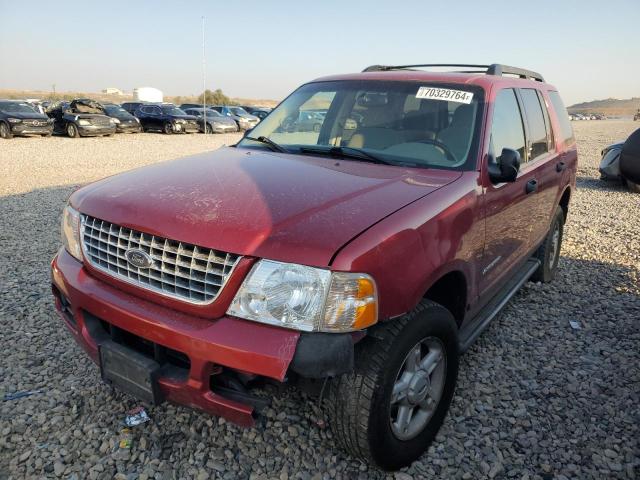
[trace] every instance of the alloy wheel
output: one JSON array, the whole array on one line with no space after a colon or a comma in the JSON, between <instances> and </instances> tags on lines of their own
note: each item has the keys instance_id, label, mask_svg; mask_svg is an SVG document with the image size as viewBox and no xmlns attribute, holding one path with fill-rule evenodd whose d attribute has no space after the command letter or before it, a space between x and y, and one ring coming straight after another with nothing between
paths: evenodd
<instances>
[{"instance_id":1,"label":"alloy wheel","mask_svg":"<svg viewBox=\"0 0 640 480\"><path fill-rule=\"evenodd\" d=\"M445 347L440 339L433 337L427 337L417 343L410 349L401 366L393 386L390 403L390 425L394 436L400 440L408 440L414 438L422 432L433 415L442 397L446 378L446 364Z\"/></svg>"}]
</instances>

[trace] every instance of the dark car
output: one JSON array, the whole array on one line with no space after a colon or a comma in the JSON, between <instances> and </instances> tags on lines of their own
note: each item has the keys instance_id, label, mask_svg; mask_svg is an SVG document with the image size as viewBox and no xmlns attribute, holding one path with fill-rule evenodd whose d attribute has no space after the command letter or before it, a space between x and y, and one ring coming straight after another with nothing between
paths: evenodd
<instances>
[{"instance_id":1,"label":"dark car","mask_svg":"<svg viewBox=\"0 0 640 480\"><path fill-rule=\"evenodd\" d=\"M69 103L65 102L60 102L50 105L46 112L48 116L54 120L54 132L67 135L72 138L88 136L110 136L116 134L116 124L113 119L107 116L103 106L98 102L88 99L76 99Z\"/></svg>"},{"instance_id":2,"label":"dark car","mask_svg":"<svg viewBox=\"0 0 640 480\"><path fill-rule=\"evenodd\" d=\"M206 122L207 126L206 131L208 133L230 133L238 131L238 127L235 121L221 114L215 110L208 108L206 110ZM204 124L205 120L205 109L201 108L189 108L183 109L188 115L197 116L200 127L200 131L205 132Z\"/></svg>"},{"instance_id":3,"label":"dark car","mask_svg":"<svg viewBox=\"0 0 640 480\"><path fill-rule=\"evenodd\" d=\"M255 425L255 414L265 405L259 389L266 381L283 386L318 387L333 434L331 441L359 459L389 470L406 466L422 455L436 436L454 396L461 356L483 332L499 336L501 324L488 329L492 320L528 280L551 282L558 271L563 230L576 184L577 150L571 124L558 91L537 72L495 64L452 67L466 72L423 71L437 65L370 67L361 73L324 77L302 85L235 146L133 170L75 190L63 212L61 247L51 265L52 290L63 325L99 367L102 380L151 404L168 401L195 407L243 426ZM310 106L328 110L319 132L282 131L282 120ZM566 284L528 290L526 297L567 289ZM519 344L522 365L528 361L526 352L537 346ZM520 321L538 322L542 334L546 322L526 317L526 304ZM475 408L463 414L473 418Z\"/></svg>"},{"instance_id":4,"label":"dark car","mask_svg":"<svg viewBox=\"0 0 640 480\"><path fill-rule=\"evenodd\" d=\"M640 193L640 181L637 180L640 175L640 128L629 136L627 140L614 143L607 146L601 152L601 161L599 167L602 180L610 180L621 181L631 192ZM624 164L625 154L627 159L626 162L628 166L624 168Z\"/></svg>"},{"instance_id":5,"label":"dark car","mask_svg":"<svg viewBox=\"0 0 640 480\"><path fill-rule=\"evenodd\" d=\"M0 138L9 139L15 136L40 135L45 136L51 136L53 129L53 121L46 116L38 112L27 102L16 100L0 100Z\"/></svg>"},{"instance_id":6,"label":"dark car","mask_svg":"<svg viewBox=\"0 0 640 480\"><path fill-rule=\"evenodd\" d=\"M248 113L257 117L261 120L262 120L269 114L272 109L271 108L263 107L257 107L253 106L241 105L240 107L242 108Z\"/></svg>"},{"instance_id":7,"label":"dark car","mask_svg":"<svg viewBox=\"0 0 640 480\"><path fill-rule=\"evenodd\" d=\"M104 104L103 106L106 114L113 119L116 125L116 133L138 133L142 131L142 128L139 120L120 106L115 104Z\"/></svg>"},{"instance_id":8,"label":"dark car","mask_svg":"<svg viewBox=\"0 0 640 480\"><path fill-rule=\"evenodd\" d=\"M135 113L140 106L148 104L148 102L137 101L134 101L130 102L125 102L121 104L121 107L126 111L132 115L135 115Z\"/></svg>"},{"instance_id":9,"label":"dark car","mask_svg":"<svg viewBox=\"0 0 640 480\"><path fill-rule=\"evenodd\" d=\"M172 104L161 103L163 104L143 104L136 110L135 115L140 121L144 131L158 131L166 134L181 133L195 133L200 131L200 126L197 117L191 115L187 115L184 111Z\"/></svg>"}]
</instances>

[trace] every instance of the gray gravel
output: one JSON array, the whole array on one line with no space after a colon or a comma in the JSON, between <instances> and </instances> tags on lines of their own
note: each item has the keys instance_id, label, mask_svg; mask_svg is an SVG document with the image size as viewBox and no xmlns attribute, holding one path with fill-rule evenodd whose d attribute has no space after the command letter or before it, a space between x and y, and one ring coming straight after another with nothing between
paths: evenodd
<instances>
[{"instance_id":1,"label":"gray gravel","mask_svg":"<svg viewBox=\"0 0 640 480\"><path fill-rule=\"evenodd\" d=\"M67 198L77 185L131 168L232 143L238 136L168 136L148 134L95 139L37 138L0 141L0 341L0 478L116 478L120 479L183 478L317 479L336 478L514 478L518 479L633 478L640 476L640 196L598 180L599 150L608 142L626 137L638 124L622 121L574 122L580 149L579 189L572 201L558 279L549 285L527 284L462 360L458 392L438 439L420 460L399 474L386 475L348 457L335 448L329 430L317 425L321 415L313 399L291 391L276 398L259 427L244 430L217 418L172 405L148 408L152 421L132 429L132 448L118 449L124 413L138 402L99 383L98 370L69 337L54 312L49 287L48 263L59 245L59 214ZM1 401L5 393L40 389L38 394L12 401ZM582 329L574 330L568 322L578 321Z\"/></svg>"}]
</instances>

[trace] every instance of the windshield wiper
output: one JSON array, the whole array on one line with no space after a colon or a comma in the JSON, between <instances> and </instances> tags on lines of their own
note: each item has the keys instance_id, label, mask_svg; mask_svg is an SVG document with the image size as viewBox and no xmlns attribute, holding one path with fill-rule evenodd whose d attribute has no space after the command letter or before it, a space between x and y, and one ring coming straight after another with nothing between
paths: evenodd
<instances>
[{"instance_id":1,"label":"windshield wiper","mask_svg":"<svg viewBox=\"0 0 640 480\"><path fill-rule=\"evenodd\" d=\"M267 137L263 136L257 137L250 137L248 136L244 139L255 141L269 146L274 151L282 153L291 153L290 151L275 142Z\"/></svg>"},{"instance_id":2,"label":"windshield wiper","mask_svg":"<svg viewBox=\"0 0 640 480\"><path fill-rule=\"evenodd\" d=\"M322 154L366 161L374 163L389 165L397 165L394 163L386 160L360 149L352 147L345 147L335 146L328 149L304 146L299 148L301 153L307 153Z\"/></svg>"}]
</instances>

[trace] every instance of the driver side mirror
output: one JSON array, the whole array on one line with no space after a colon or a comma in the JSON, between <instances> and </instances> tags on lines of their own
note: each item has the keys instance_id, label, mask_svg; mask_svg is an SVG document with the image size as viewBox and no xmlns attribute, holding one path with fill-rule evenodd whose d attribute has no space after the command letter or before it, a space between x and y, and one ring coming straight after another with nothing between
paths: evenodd
<instances>
[{"instance_id":1,"label":"driver side mirror","mask_svg":"<svg viewBox=\"0 0 640 480\"><path fill-rule=\"evenodd\" d=\"M503 148L501 155L494 161L490 161L489 166L489 175L490 179L494 184L506 182L513 182L516 180L519 170L521 161L519 152L515 150L507 148Z\"/></svg>"}]
</instances>

